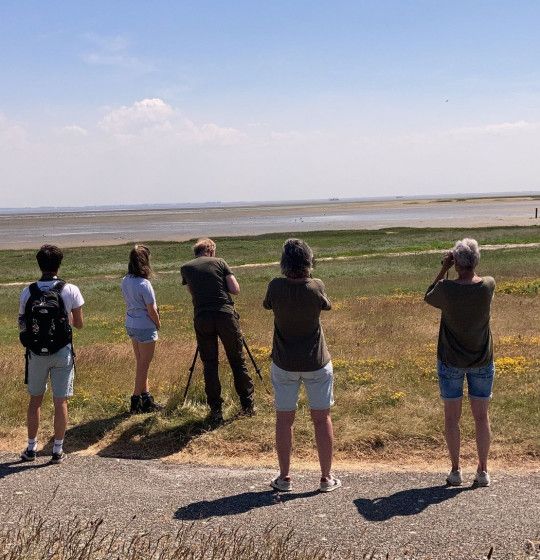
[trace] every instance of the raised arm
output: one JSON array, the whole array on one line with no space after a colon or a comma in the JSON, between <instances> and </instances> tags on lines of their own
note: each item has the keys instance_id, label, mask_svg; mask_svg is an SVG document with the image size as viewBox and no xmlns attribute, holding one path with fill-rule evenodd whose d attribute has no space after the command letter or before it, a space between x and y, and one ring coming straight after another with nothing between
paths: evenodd
<instances>
[{"instance_id":1,"label":"raised arm","mask_svg":"<svg viewBox=\"0 0 540 560\"><path fill-rule=\"evenodd\" d=\"M441 308L444 301L444 295L439 282L444 279L448 271L453 265L453 256L451 252L448 252L442 262L441 269L427 290L424 299L427 303L437 308Z\"/></svg>"}]
</instances>

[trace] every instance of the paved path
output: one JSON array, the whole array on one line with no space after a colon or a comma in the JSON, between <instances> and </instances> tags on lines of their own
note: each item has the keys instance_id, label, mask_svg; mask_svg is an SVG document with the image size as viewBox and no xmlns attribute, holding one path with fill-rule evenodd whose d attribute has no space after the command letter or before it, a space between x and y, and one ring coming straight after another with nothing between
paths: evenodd
<instances>
[{"instance_id":1,"label":"paved path","mask_svg":"<svg viewBox=\"0 0 540 560\"><path fill-rule=\"evenodd\" d=\"M272 471L257 469L234 469L167 464L159 461L141 461L70 455L63 465L48 465L45 457L32 464L20 464L14 455L0 454L0 523L13 521L31 505L48 518L66 518L77 515L85 519L104 518L107 527L119 529L165 531L177 530L181 521L193 523L204 532L220 528L262 533L270 524L285 532L291 528L308 543L354 549L358 552L374 550L399 554L408 549L416 558L479 559L494 547L493 559L524 558L525 541L540 539L540 472L522 475L494 473L494 482L491 488L446 488L440 485L445 475L430 473L339 473L345 487L327 495L316 493L317 473L301 473L295 480L294 492L287 494L275 494L266 486Z\"/></svg>"}]
</instances>

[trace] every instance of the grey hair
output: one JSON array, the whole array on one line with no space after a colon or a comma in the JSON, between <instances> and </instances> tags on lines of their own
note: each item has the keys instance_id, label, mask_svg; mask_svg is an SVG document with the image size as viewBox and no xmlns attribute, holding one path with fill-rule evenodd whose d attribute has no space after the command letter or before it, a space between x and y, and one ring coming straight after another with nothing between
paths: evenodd
<instances>
[{"instance_id":1,"label":"grey hair","mask_svg":"<svg viewBox=\"0 0 540 560\"><path fill-rule=\"evenodd\" d=\"M469 269L474 269L478 265L480 258L480 251L478 243L475 239L465 238L463 240L457 241L452 250L455 263L462 268Z\"/></svg>"},{"instance_id":2,"label":"grey hair","mask_svg":"<svg viewBox=\"0 0 540 560\"><path fill-rule=\"evenodd\" d=\"M313 252L307 243L299 239L291 238L286 241L283 246L283 250L280 264L283 275L289 278L305 278L309 277L314 263Z\"/></svg>"}]
</instances>

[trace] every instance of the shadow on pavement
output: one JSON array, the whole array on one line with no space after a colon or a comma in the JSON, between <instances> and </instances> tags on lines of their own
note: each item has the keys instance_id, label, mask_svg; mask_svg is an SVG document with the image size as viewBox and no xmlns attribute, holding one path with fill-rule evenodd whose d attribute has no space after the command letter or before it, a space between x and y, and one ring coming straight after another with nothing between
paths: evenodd
<instances>
[{"instance_id":1,"label":"shadow on pavement","mask_svg":"<svg viewBox=\"0 0 540 560\"><path fill-rule=\"evenodd\" d=\"M406 516L419 514L429 506L441 503L456 496L465 491L473 490L475 486L465 487L449 487L444 485L424 488L419 488L400 491L389 496L372 499L359 498L353 501L359 512L367 521L385 521L396 516Z\"/></svg>"},{"instance_id":2,"label":"shadow on pavement","mask_svg":"<svg viewBox=\"0 0 540 560\"><path fill-rule=\"evenodd\" d=\"M290 493L284 494L269 490L270 491L250 492L225 497L210 501L201 501L190 504L177 510L174 515L174 519L181 520L197 520L245 513L257 508L266 507L301 498L308 498L319 494L318 490L300 493Z\"/></svg>"},{"instance_id":3,"label":"shadow on pavement","mask_svg":"<svg viewBox=\"0 0 540 560\"><path fill-rule=\"evenodd\" d=\"M17 474L17 473L47 467L52 465L48 462L24 462L20 460L16 461L12 461L0 463L0 480L10 475Z\"/></svg>"},{"instance_id":4,"label":"shadow on pavement","mask_svg":"<svg viewBox=\"0 0 540 560\"><path fill-rule=\"evenodd\" d=\"M138 423L133 425L122 432L116 440L103 449L99 451L98 455L104 457L136 459L159 459L174 454L185 448L191 440L218 427L209 423L207 419L191 419L180 425L164 430L159 428L160 417L153 414Z\"/></svg>"},{"instance_id":5,"label":"shadow on pavement","mask_svg":"<svg viewBox=\"0 0 540 560\"><path fill-rule=\"evenodd\" d=\"M123 421L130 416L128 412L123 412L111 417L92 420L86 423L80 424L68 429L65 436L65 446L67 452L77 452L88 448L97 443L104 438L109 431L113 430ZM53 436L44 447L44 452L51 453L54 441Z\"/></svg>"}]
</instances>

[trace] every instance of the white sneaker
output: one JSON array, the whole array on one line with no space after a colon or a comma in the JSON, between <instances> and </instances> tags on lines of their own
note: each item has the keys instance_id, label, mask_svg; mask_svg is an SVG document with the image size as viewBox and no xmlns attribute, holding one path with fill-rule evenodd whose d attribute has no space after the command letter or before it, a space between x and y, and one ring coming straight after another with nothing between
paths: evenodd
<instances>
[{"instance_id":1,"label":"white sneaker","mask_svg":"<svg viewBox=\"0 0 540 560\"><path fill-rule=\"evenodd\" d=\"M462 472L461 468L457 470L452 470L446 478L446 481L449 486L461 486L463 483Z\"/></svg>"},{"instance_id":2,"label":"white sneaker","mask_svg":"<svg viewBox=\"0 0 540 560\"><path fill-rule=\"evenodd\" d=\"M331 476L328 478L321 478L319 489L320 492L330 492L339 488L342 486L341 480Z\"/></svg>"},{"instance_id":3,"label":"white sneaker","mask_svg":"<svg viewBox=\"0 0 540 560\"><path fill-rule=\"evenodd\" d=\"M486 471L479 471L481 472L477 472L474 481L475 485L479 487L489 487L491 482L489 473Z\"/></svg>"},{"instance_id":4,"label":"white sneaker","mask_svg":"<svg viewBox=\"0 0 540 560\"><path fill-rule=\"evenodd\" d=\"M284 479L278 476L277 477L270 481L270 486L276 490L286 492L291 491L292 485L290 479L291 478Z\"/></svg>"}]
</instances>

